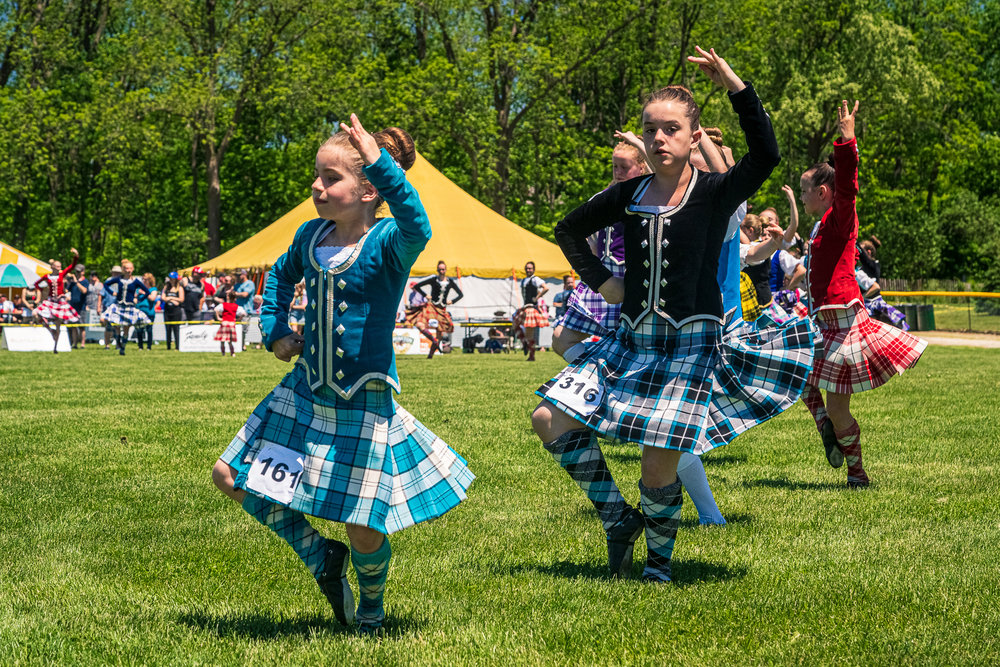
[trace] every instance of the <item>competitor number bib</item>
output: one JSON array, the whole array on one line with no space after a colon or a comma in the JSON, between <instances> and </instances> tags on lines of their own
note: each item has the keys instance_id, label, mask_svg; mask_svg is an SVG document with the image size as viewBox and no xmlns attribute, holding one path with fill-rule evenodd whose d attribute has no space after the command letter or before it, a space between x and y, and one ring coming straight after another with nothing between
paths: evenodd
<instances>
[{"instance_id":1,"label":"competitor number bib","mask_svg":"<svg viewBox=\"0 0 1000 667\"><path fill-rule=\"evenodd\" d=\"M262 447L252 462L246 485L249 489L280 503L289 504L301 479L304 462L302 454L285 447L269 443Z\"/></svg>"},{"instance_id":2,"label":"competitor number bib","mask_svg":"<svg viewBox=\"0 0 1000 667\"><path fill-rule=\"evenodd\" d=\"M603 394L603 389L590 373L584 375L578 371L573 373L566 373L556 378L556 383L545 393L546 397L560 402L584 417L593 413L602 402Z\"/></svg>"}]
</instances>

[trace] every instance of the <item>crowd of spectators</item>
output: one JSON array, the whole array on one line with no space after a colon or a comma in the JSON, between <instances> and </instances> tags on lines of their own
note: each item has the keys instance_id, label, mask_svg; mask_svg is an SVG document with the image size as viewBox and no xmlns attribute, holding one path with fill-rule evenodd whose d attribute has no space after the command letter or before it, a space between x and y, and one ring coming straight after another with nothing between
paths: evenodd
<instances>
[{"instance_id":1,"label":"crowd of spectators","mask_svg":"<svg viewBox=\"0 0 1000 667\"><path fill-rule=\"evenodd\" d=\"M179 326L183 323L212 322L218 319L216 308L225 303L227 293L232 292L235 302L249 316L259 315L262 298L247 269L210 276L199 267L195 267L190 276L182 276L175 271L158 281L152 273L141 274L140 278L149 291L148 295L138 300L135 305L152 322L158 313L162 313L167 330L168 347L179 340ZM89 270L82 264L76 264L64 278L66 299L79 315L81 323L96 327L105 324L104 347L108 348L112 343L111 327L105 315L111 305L120 302L119 284L114 281L122 275L122 266L113 266L109 276L103 279L97 271ZM0 294L0 324L29 324L35 321L34 312L44 297L40 290L28 287L10 295ZM84 348L86 343L86 327L71 327L69 331L73 348ZM151 326L135 327L135 337L151 345L153 333Z\"/></svg>"}]
</instances>

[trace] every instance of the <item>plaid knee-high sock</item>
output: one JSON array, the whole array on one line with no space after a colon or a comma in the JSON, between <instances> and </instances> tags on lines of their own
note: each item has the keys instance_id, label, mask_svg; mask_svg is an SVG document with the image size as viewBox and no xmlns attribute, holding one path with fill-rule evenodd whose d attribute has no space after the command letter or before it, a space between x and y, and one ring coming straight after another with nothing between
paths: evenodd
<instances>
[{"instance_id":1,"label":"plaid knee-high sock","mask_svg":"<svg viewBox=\"0 0 1000 667\"><path fill-rule=\"evenodd\" d=\"M869 479L863 467L860 439L860 428L856 420L852 425L844 430L835 432L839 446L843 452L845 461L847 465L848 483L854 485L869 485Z\"/></svg>"},{"instance_id":2,"label":"plaid knee-high sock","mask_svg":"<svg viewBox=\"0 0 1000 667\"><path fill-rule=\"evenodd\" d=\"M311 525L303 513L260 498L248 493L241 505L252 517L275 532L280 537L287 542L302 560L314 577L320 574L325 565L327 542Z\"/></svg>"},{"instance_id":3,"label":"plaid knee-high sock","mask_svg":"<svg viewBox=\"0 0 1000 667\"><path fill-rule=\"evenodd\" d=\"M682 485L679 480L664 487L649 489L640 480L639 484L642 508L644 517L647 546L647 563L643 573L643 579L662 582L671 580L671 570L670 563L675 540L680 521L682 502Z\"/></svg>"},{"instance_id":4,"label":"plaid knee-high sock","mask_svg":"<svg viewBox=\"0 0 1000 667\"><path fill-rule=\"evenodd\" d=\"M822 434L822 427L828 416L822 396L821 390L807 383L801 395L803 401L815 420L817 428Z\"/></svg>"},{"instance_id":5,"label":"plaid knee-high sock","mask_svg":"<svg viewBox=\"0 0 1000 667\"><path fill-rule=\"evenodd\" d=\"M380 625L384 619L383 599L388 570L392 552L387 537L377 551L370 554L362 554L352 548L351 553L352 561L358 578L360 598L359 605L355 619L358 624Z\"/></svg>"},{"instance_id":6,"label":"plaid knee-high sock","mask_svg":"<svg viewBox=\"0 0 1000 667\"><path fill-rule=\"evenodd\" d=\"M580 487L596 509L606 532L624 516L624 512L629 508L616 484L599 447L594 433L586 428L567 432L550 443L542 443L544 447Z\"/></svg>"}]
</instances>

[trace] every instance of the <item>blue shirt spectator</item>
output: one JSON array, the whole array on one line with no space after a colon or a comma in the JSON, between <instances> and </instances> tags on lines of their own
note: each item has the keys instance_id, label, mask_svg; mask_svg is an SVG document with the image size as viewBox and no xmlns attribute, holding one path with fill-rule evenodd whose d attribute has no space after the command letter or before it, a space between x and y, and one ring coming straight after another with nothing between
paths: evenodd
<instances>
[{"instance_id":1,"label":"blue shirt spectator","mask_svg":"<svg viewBox=\"0 0 1000 667\"><path fill-rule=\"evenodd\" d=\"M253 312L253 298L256 293L256 287L254 282L248 279L248 271L244 269L239 272L239 281L235 288L236 305L241 307L248 313Z\"/></svg>"}]
</instances>

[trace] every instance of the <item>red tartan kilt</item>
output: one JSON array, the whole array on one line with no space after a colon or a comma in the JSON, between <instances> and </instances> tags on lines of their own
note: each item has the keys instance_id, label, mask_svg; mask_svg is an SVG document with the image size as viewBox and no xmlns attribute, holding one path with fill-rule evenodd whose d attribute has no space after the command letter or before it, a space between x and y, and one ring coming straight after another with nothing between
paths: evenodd
<instances>
[{"instance_id":1,"label":"red tartan kilt","mask_svg":"<svg viewBox=\"0 0 1000 667\"><path fill-rule=\"evenodd\" d=\"M536 305L525 305L516 312L513 319L513 324L525 328L538 328L550 326L546 315Z\"/></svg>"},{"instance_id":2,"label":"red tartan kilt","mask_svg":"<svg viewBox=\"0 0 1000 667\"><path fill-rule=\"evenodd\" d=\"M408 307L406 310L405 321L408 325L416 328L420 330L430 328L436 328L438 333L452 333L454 329L452 318L445 307L427 302L424 306ZM435 319L439 322L436 327L431 327L429 323L430 319Z\"/></svg>"},{"instance_id":3,"label":"red tartan kilt","mask_svg":"<svg viewBox=\"0 0 1000 667\"><path fill-rule=\"evenodd\" d=\"M811 385L837 393L850 394L868 390L881 386L892 377L914 366L919 359L927 343L901 330L871 318L863 304L859 301L842 308L823 309L814 314L823 338L823 352L818 356L807 381Z\"/></svg>"},{"instance_id":4,"label":"red tartan kilt","mask_svg":"<svg viewBox=\"0 0 1000 667\"><path fill-rule=\"evenodd\" d=\"M35 310L35 314L46 321L57 320L66 323L75 323L80 321L79 314L68 302L48 299L42 302Z\"/></svg>"},{"instance_id":5,"label":"red tartan kilt","mask_svg":"<svg viewBox=\"0 0 1000 667\"><path fill-rule=\"evenodd\" d=\"M222 322L217 332L214 337L214 341L227 342L237 342L236 326L234 322Z\"/></svg>"}]
</instances>

